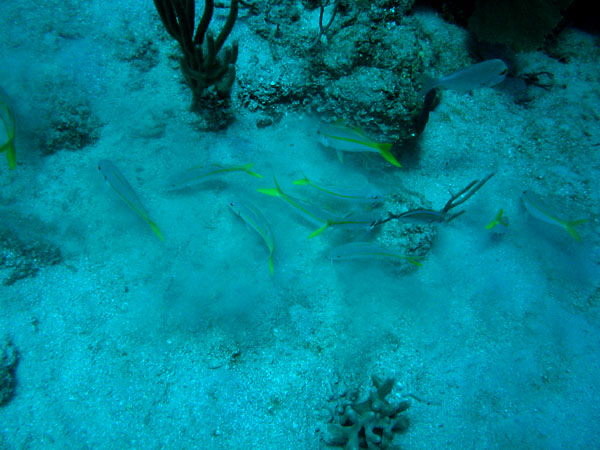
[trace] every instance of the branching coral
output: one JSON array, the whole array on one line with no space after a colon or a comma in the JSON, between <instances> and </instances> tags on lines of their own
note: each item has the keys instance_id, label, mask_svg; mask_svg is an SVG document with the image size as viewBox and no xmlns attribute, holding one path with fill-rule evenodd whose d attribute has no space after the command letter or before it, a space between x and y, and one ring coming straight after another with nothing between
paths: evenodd
<instances>
[{"instance_id":1,"label":"branching coral","mask_svg":"<svg viewBox=\"0 0 600 450\"><path fill-rule=\"evenodd\" d=\"M205 7L200 22L195 30L195 0L153 0L163 24L168 32L179 44L184 55L180 60L180 66L185 79L193 93L193 102L192 109L197 110L202 95L208 87L215 86L216 90L220 97L228 98L235 78L235 64L238 54L238 47L237 42L226 48L222 56L218 58L218 54L232 30L238 15L238 0L232 0L228 17L222 30L215 39L208 29L214 10L214 0L205 0Z\"/></svg>"},{"instance_id":2,"label":"branching coral","mask_svg":"<svg viewBox=\"0 0 600 450\"><path fill-rule=\"evenodd\" d=\"M361 448L374 449L389 449L394 448L392 444L394 433L406 430L409 424L408 418L400 413L407 410L410 405L409 400L403 400L397 403L391 403L386 398L392 390L395 384L394 379L387 379L383 381L374 375L372 379L374 386L366 399L354 399L349 402L340 403L334 412L333 423L329 425L324 440L328 445L341 446L348 450L357 450Z\"/></svg>"}]
</instances>

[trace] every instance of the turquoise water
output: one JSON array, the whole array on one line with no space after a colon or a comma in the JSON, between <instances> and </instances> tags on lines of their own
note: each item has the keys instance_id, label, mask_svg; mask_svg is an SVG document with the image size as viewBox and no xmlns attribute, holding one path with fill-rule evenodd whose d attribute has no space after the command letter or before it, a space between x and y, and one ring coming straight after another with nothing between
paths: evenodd
<instances>
[{"instance_id":1,"label":"turquoise water","mask_svg":"<svg viewBox=\"0 0 600 450\"><path fill-rule=\"evenodd\" d=\"M600 440L595 424L600 419L598 369L599 316L598 185L600 130L598 123L598 49L593 36L569 27L560 34L558 47L567 63L539 50L516 54L515 75L545 71L552 74L551 86L522 88L519 77L466 93L445 90L417 142L394 150L403 168L394 167L376 153L344 153L342 163L335 151L322 145L318 132L332 115L286 103L281 90L272 95L274 119L247 97L254 86L283 85L309 96L301 52L265 39L249 11L242 7L232 35L240 42L236 84L232 88L232 123L223 130L207 131L190 108L191 97L176 63L179 49L163 30L152 2L42 2L34 7L10 0L1 2L0 83L16 108L18 168L11 172L0 154L0 251L0 342L6 366L16 352L18 362L9 368L11 394L0 408L0 448L322 448L332 410L359 386L367 393L372 375L396 380L389 401L410 400L409 427L393 441L406 448L597 448ZM405 225L395 219L369 231L367 226L332 226L314 238L307 237L321 225L287 201L257 191L274 188L274 176L285 193L343 217L349 211L376 218L424 207L438 212L456 192L491 173L496 174L458 209L466 212L448 223ZM419 11L390 31L411 25L430 32L421 44L431 63L426 69L437 77L473 63L466 50L467 32L427 11ZM334 262L328 258L340 245L363 240L419 258L420 268L401 258L368 257ZM304 175L320 186L381 193L384 202L375 209L334 201L313 188L292 184ZM214 163L231 168L250 163L261 178L236 170L173 190L169 180L193 166ZM254 227L230 210L231 201L258 209L273 234L273 272L270 276L264 222ZM282 24L283 31L313 42L320 12L299 6L300 20ZM532 191L553 210L546 221L533 217L520 201L524 191ZM363 74L350 79L341 98L348 102L376 81ZM107 184L97 162L110 159L124 180ZM575 241L555 220L588 219L577 227L582 241ZM485 229L501 208L510 225ZM227 9L216 8L215 23L224 23ZM149 219L160 228L164 242L149 227ZM321 43L335 45L335 34Z\"/></svg>"}]
</instances>

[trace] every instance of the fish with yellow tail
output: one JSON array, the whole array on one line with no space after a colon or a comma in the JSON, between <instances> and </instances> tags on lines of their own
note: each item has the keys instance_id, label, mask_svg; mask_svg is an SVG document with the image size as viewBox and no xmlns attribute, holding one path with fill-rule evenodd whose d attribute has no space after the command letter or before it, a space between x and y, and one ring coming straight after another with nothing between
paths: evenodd
<instances>
[{"instance_id":1,"label":"fish with yellow tail","mask_svg":"<svg viewBox=\"0 0 600 450\"><path fill-rule=\"evenodd\" d=\"M337 214L326 210L311 203L305 200L293 197L283 192L275 177L273 177L276 188L264 188L258 189L258 192L271 196L280 198L292 206L303 215L305 219L312 223L316 224L320 227L308 236L310 238L317 236L332 226L341 227L359 227L368 230L368 227L374 220L372 216L357 215L352 211L341 214Z\"/></svg>"},{"instance_id":2,"label":"fish with yellow tail","mask_svg":"<svg viewBox=\"0 0 600 450\"><path fill-rule=\"evenodd\" d=\"M231 210L238 216L264 240L269 252L269 256L268 263L270 275L273 276L274 272L273 256L275 246L272 232L268 222L260 210L250 204L244 204L238 201L231 201L229 204Z\"/></svg>"},{"instance_id":3,"label":"fish with yellow tail","mask_svg":"<svg viewBox=\"0 0 600 450\"><path fill-rule=\"evenodd\" d=\"M575 226L585 223L588 219L581 219L569 221L559 217L556 213L535 194L530 191L525 191L522 197L522 201L525 208L534 218L545 223L565 229L576 241L581 241L581 237L575 228Z\"/></svg>"},{"instance_id":4,"label":"fish with yellow tail","mask_svg":"<svg viewBox=\"0 0 600 450\"><path fill-rule=\"evenodd\" d=\"M165 240L158 226L150 219L149 215L132 187L119 170L110 160L101 160L98 164L98 168L104 177L106 181L121 199L136 213L146 222L161 241Z\"/></svg>"},{"instance_id":5,"label":"fish with yellow tail","mask_svg":"<svg viewBox=\"0 0 600 450\"><path fill-rule=\"evenodd\" d=\"M321 139L321 143L326 147L336 150L340 159L342 152L363 152L378 153L388 162L397 167L402 167L390 150L394 144L388 143L380 143L375 141L369 137L358 127L350 127L345 124L343 120L339 120L329 124L322 124L318 131Z\"/></svg>"},{"instance_id":6,"label":"fish with yellow tail","mask_svg":"<svg viewBox=\"0 0 600 450\"><path fill-rule=\"evenodd\" d=\"M399 260L407 262L418 267L422 266L419 260L419 257L400 253L392 249L384 247L372 242L361 242L355 241L343 244L329 250L327 256L330 261L366 260L380 259Z\"/></svg>"},{"instance_id":7,"label":"fish with yellow tail","mask_svg":"<svg viewBox=\"0 0 600 450\"><path fill-rule=\"evenodd\" d=\"M381 193L376 191L369 186L355 187L344 187L325 185L320 185L309 179L304 174L303 178L292 181L294 185L309 186L318 191L324 194L331 199L344 201L349 203L364 204L367 206L374 206L383 202L384 195Z\"/></svg>"},{"instance_id":8,"label":"fish with yellow tail","mask_svg":"<svg viewBox=\"0 0 600 450\"><path fill-rule=\"evenodd\" d=\"M182 189L191 185L212 179L215 177L224 175L229 173L240 172L244 172L257 178L263 178L261 175L251 170L255 164L253 163L238 165L226 165L219 163L212 163L204 165L197 165L185 170L170 176L168 181L169 189L174 190Z\"/></svg>"}]
</instances>

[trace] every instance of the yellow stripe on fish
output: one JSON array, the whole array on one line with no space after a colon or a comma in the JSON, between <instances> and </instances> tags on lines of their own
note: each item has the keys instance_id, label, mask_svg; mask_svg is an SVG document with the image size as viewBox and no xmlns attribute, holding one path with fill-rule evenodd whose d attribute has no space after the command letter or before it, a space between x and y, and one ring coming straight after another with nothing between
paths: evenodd
<instances>
[{"instance_id":1,"label":"yellow stripe on fish","mask_svg":"<svg viewBox=\"0 0 600 450\"><path fill-rule=\"evenodd\" d=\"M418 267L422 266L418 256L409 255L400 253L372 242L359 242L355 241L343 244L333 248L328 251L327 257L332 261L361 260L384 259L401 260Z\"/></svg>"},{"instance_id":2,"label":"yellow stripe on fish","mask_svg":"<svg viewBox=\"0 0 600 450\"><path fill-rule=\"evenodd\" d=\"M309 186L327 195L332 198L345 201L367 203L374 204L382 202L384 195L374 190L370 186L358 187L343 187L323 185L316 184L305 175L303 175L303 178L292 181L294 185Z\"/></svg>"},{"instance_id":3,"label":"yellow stripe on fish","mask_svg":"<svg viewBox=\"0 0 600 450\"><path fill-rule=\"evenodd\" d=\"M122 200L147 223L160 240L165 240L157 224L151 220L145 208L139 199L132 187L119 170L110 160L101 160L98 164L98 168L107 182Z\"/></svg>"},{"instance_id":4,"label":"yellow stripe on fish","mask_svg":"<svg viewBox=\"0 0 600 450\"><path fill-rule=\"evenodd\" d=\"M218 163L211 163L204 165L197 165L175 174L170 177L168 182L170 189L176 190L184 188L195 183L199 183L210 179L213 177L222 175L227 173L238 172L244 172L252 176L259 178L263 178L263 176L251 170L255 163L251 163L240 165L225 165Z\"/></svg>"},{"instance_id":5,"label":"yellow stripe on fish","mask_svg":"<svg viewBox=\"0 0 600 450\"><path fill-rule=\"evenodd\" d=\"M251 205L244 205L238 201L234 202L228 203L232 211L237 215L249 226L261 236L267 246L269 253L269 257L268 262L270 275L273 276L274 272L273 256L275 246L272 232L268 222L262 213L258 209Z\"/></svg>"},{"instance_id":6,"label":"yellow stripe on fish","mask_svg":"<svg viewBox=\"0 0 600 450\"><path fill-rule=\"evenodd\" d=\"M577 231L574 227L587 222L587 219L581 219L569 221L561 218L551 210L551 208L547 205L531 191L526 191L523 193L522 200L523 204L528 212L535 218L545 223L560 227L564 229L577 241L581 241L581 238Z\"/></svg>"},{"instance_id":7,"label":"yellow stripe on fish","mask_svg":"<svg viewBox=\"0 0 600 450\"><path fill-rule=\"evenodd\" d=\"M343 121L339 120L330 124L322 124L318 131L324 146L334 149L339 152L365 152L378 153L387 161L397 167L402 167L391 152L393 144L389 143L379 143L370 138L359 127L347 127Z\"/></svg>"}]
</instances>

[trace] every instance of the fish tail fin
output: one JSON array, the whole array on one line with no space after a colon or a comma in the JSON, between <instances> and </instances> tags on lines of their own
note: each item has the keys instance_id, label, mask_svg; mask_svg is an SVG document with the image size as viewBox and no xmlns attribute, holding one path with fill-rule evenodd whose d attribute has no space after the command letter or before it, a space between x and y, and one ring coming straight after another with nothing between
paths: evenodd
<instances>
[{"instance_id":1,"label":"fish tail fin","mask_svg":"<svg viewBox=\"0 0 600 450\"><path fill-rule=\"evenodd\" d=\"M257 191L266 195L272 196L275 197L281 197L281 196L278 190L274 188L259 188L261 189L257 189Z\"/></svg>"},{"instance_id":2,"label":"fish tail fin","mask_svg":"<svg viewBox=\"0 0 600 450\"><path fill-rule=\"evenodd\" d=\"M6 155L10 171L16 169L16 152L14 144L14 137L11 137L7 142L0 147L0 153L6 151Z\"/></svg>"},{"instance_id":3,"label":"fish tail fin","mask_svg":"<svg viewBox=\"0 0 600 450\"><path fill-rule=\"evenodd\" d=\"M149 219L147 219L147 221L152 230L157 236L161 241L164 241L164 238L159 228L156 223Z\"/></svg>"},{"instance_id":4,"label":"fish tail fin","mask_svg":"<svg viewBox=\"0 0 600 450\"><path fill-rule=\"evenodd\" d=\"M293 181L293 184L296 185L311 185L311 183L309 179L307 178L305 174L303 174L303 178L296 180Z\"/></svg>"},{"instance_id":5,"label":"fish tail fin","mask_svg":"<svg viewBox=\"0 0 600 450\"><path fill-rule=\"evenodd\" d=\"M8 161L9 169L13 171L16 167L16 152L13 140L8 147L6 151L6 156Z\"/></svg>"},{"instance_id":6,"label":"fish tail fin","mask_svg":"<svg viewBox=\"0 0 600 450\"><path fill-rule=\"evenodd\" d=\"M577 231L574 227L583 223L587 222L587 219L582 219L578 220L572 221L565 223L565 228L568 233L577 241L581 241L581 237Z\"/></svg>"},{"instance_id":7,"label":"fish tail fin","mask_svg":"<svg viewBox=\"0 0 600 450\"><path fill-rule=\"evenodd\" d=\"M331 224L332 223L328 220L326 220L325 224L321 227L309 234L308 238L310 239L317 236L326 230Z\"/></svg>"},{"instance_id":8,"label":"fish tail fin","mask_svg":"<svg viewBox=\"0 0 600 450\"><path fill-rule=\"evenodd\" d=\"M263 176L251 170L254 165L254 163L249 163L241 166L244 171L250 175L259 178L263 178Z\"/></svg>"},{"instance_id":9,"label":"fish tail fin","mask_svg":"<svg viewBox=\"0 0 600 450\"><path fill-rule=\"evenodd\" d=\"M422 265L418 258L418 257L407 255L405 255L405 258L407 262L417 267L422 267Z\"/></svg>"},{"instance_id":10,"label":"fish tail fin","mask_svg":"<svg viewBox=\"0 0 600 450\"><path fill-rule=\"evenodd\" d=\"M276 187L274 188L263 188L257 189L257 191L266 195L267 195L275 197L285 198L285 195L278 184L276 179L277 178L273 177Z\"/></svg>"},{"instance_id":11,"label":"fish tail fin","mask_svg":"<svg viewBox=\"0 0 600 450\"><path fill-rule=\"evenodd\" d=\"M273 258L273 254L271 253L269 257L268 263L269 267L269 272L271 277L273 277L274 273L274 267Z\"/></svg>"},{"instance_id":12,"label":"fish tail fin","mask_svg":"<svg viewBox=\"0 0 600 450\"><path fill-rule=\"evenodd\" d=\"M385 144L378 144L377 147L380 154L385 160L389 162L393 165L397 167L402 167L401 165L394 156L391 152L391 147L392 149L393 144L387 143L383 143Z\"/></svg>"}]
</instances>

